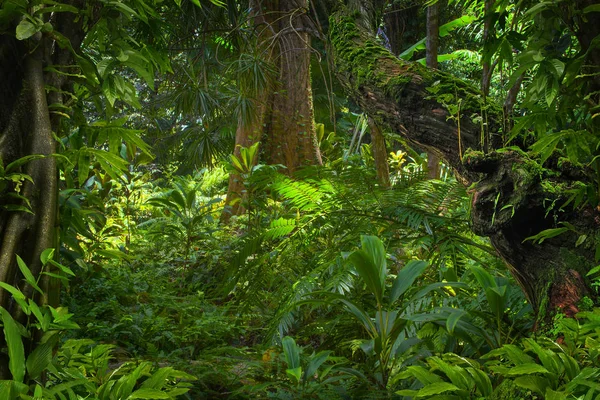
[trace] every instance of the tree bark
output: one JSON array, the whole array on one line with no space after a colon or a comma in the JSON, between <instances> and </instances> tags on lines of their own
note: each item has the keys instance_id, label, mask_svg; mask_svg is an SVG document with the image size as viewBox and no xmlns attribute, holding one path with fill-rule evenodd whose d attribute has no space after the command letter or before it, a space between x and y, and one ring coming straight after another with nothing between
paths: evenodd
<instances>
[{"instance_id":1,"label":"tree bark","mask_svg":"<svg viewBox=\"0 0 600 400\"><path fill-rule=\"evenodd\" d=\"M3 123L0 127L3 163L7 163L24 156L34 154L51 155L56 152L56 144L52 134L49 111L47 103L43 70L43 57L44 41L38 33L36 40L30 40L31 48L6 36L0 39L0 53L10 54L10 57L3 57L0 66L3 76L5 71L9 71L22 61L23 71L19 82L14 82L8 91L2 91L0 103L13 105L1 119ZM29 200L32 214L21 211L0 210L0 280L16 287L21 287L23 292L30 297L34 295L32 287L22 285L22 275L17 267L16 254L21 257L35 276L39 276L42 268L40 257L43 250L54 247L55 243L58 185L56 162L52 156L42 159L31 161L22 168L22 172L30 176L34 182L24 181L19 193ZM20 310L7 291L0 289L0 305L6 309L18 320L23 323L26 316ZM0 379L10 379L7 364L8 360L3 356L0 362ZM3 205L7 205L5 198L6 192L2 195ZM8 191L17 189L9 186ZM13 103L11 99L18 99Z\"/></svg>"},{"instance_id":2,"label":"tree bark","mask_svg":"<svg viewBox=\"0 0 600 400\"><path fill-rule=\"evenodd\" d=\"M385 187L390 187L389 166L387 158L388 158L388 154L384 137L379 127L371 117L368 121L371 135L371 145L376 171L378 182Z\"/></svg>"},{"instance_id":3,"label":"tree bark","mask_svg":"<svg viewBox=\"0 0 600 400\"><path fill-rule=\"evenodd\" d=\"M426 47L426 63L427 67L434 69L438 68L439 29L439 1L427 7L427 24ZM433 152L428 152L427 168L427 172L430 179L438 179L440 175L440 160Z\"/></svg>"},{"instance_id":4,"label":"tree bark","mask_svg":"<svg viewBox=\"0 0 600 400\"><path fill-rule=\"evenodd\" d=\"M293 174L296 169L304 165L322 164L315 131L310 74L310 37L307 29L310 25L307 21L308 0L279 0L279 7L280 14L277 33L279 49L279 80L280 86L274 94L273 103L273 108L266 146L269 163L286 165L289 174Z\"/></svg>"},{"instance_id":5,"label":"tree bark","mask_svg":"<svg viewBox=\"0 0 600 400\"><path fill-rule=\"evenodd\" d=\"M493 31L492 26L493 11L495 3L495 0L485 0L484 7L484 26L483 39L484 45L489 41ZM481 87L483 93L486 98L489 94L491 79L494 67L490 59L483 59L483 65Z\"/></svg>"},{"instance_id":6,"label":"tree bark","mask_svg":"<svg viewBox=\"0 0 600 400\"><path fill-rule=\"evenodd\" d=\"M395 132L404 136L408 142L435 153L455 169L458 179L469 186L473 197L472 208L472 221L474 233L488 236L522 288L541 321L546 321L557 308L571 312L577 309L577 301L585 293L592 294L586 272L595 266L593 238L587 245L576 246L576 239L585 233L592 239L600 226L600 212L590 206L582 212L570 212L547 208L549 203L563 204L571 178L567 173L553 172L547 173L524 152L515 150L491 151L486 154L481 138L489 134L491 147L497 149L502 146L501 133L503 118L501 106L485 98L480 91L446 73L398 59L379 44L371 33L364 30L355 20L354 14L343 11L333 15L330 21L330 34L338 77L348 93L362 109ZM568 222L574 230L536 244L525 239L546 229L556 227L557 222ZM482 125L481 121L488 121L487 125Z\"/></svg>"},{"instance_id":7,"label":"tree bark","mask_svg":"<svg viewBox=\"0 0 600 400\"><path fill-rule=\"evenodd\" d=\"M272 93L272 89L269 85L255 93L252 103L253 109L249 116L239 116L233 156L239 157L241 147L250 147L261 140L267 107L267 102ZM268 62L273 62L273 48L274 32L272 27L276 17L271 11L277 2L269 1L262 5L260 1L250 1L251 18L257 37L258 45L266 49L263 54ZM239 174L231 172L229 178L228 189L225 202L225 207L220 219L222 223L228 224L232 215L241 215L245 210L243 205L247 198L247 194L243 179ZM242 88L243 91L248 92L247 88ZM259 160L253 160L253 164Z\"/></svg>"},{"instance_id":8,"label":"tree bark","mask_svg":"<svg viewBox=\"0 0 600 400\"><path fill-rule=\"evenodd\" d=\"M52 155L58 152L54 134L61 134L61 113L52 113L52 109L60 109L64 102L64 93L71 92L72 83L65 74L44 70L45 65L51 65L57 69L74 65L73 51L77 51L85 35L82 18L67 12L47 14L55 30L61 32L61 41L70 43L68 48L61 48L52 33L37 33L27 40L17 40L12 33L19 21L14 20L11 27L3 26L9 34L0 34L0 144L0 158L4 166L20 158L31 155L43 155L47 157L30 161L23 165L18 172L29 176L33 183L26 180L20 185L9 185L0 191L0 280L20 289L29 299L37 296L32 287L23 283L23 277L16 264L16 255L20 256L36 278L43 268L40 258L41 253L47 248L57 248L58 174L56 160ZM58 306L59 298L59 288L54 279L43 276L40 283L45 296L37 302ZM15 319L24 324L26 317L6 290L0 289L0 305L9 311ZM6 206L15 205L15 199L9 195L16 190L27 200L31 213L9 210ZM0 379L10 379L6 355L1 355L0 360ZM84 10L83 0L71 0L66 3ZM95 15L91 15L87 22L92 25Z\"/></svg>"}]
</instances>

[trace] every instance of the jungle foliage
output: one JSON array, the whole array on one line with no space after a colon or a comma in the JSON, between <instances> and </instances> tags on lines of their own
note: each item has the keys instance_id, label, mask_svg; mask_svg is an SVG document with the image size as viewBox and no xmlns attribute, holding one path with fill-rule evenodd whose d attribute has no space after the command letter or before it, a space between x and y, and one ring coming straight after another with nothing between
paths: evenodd
<instances>
[{"instance_id":1,"label":"jungle foliage","mask_svg":"<svg viewBox=\"0 0 600 400\"><path fill-rule=\"evenodd\" d=\"M7 399L379 399L594 399L600 396L600 270L600 233L599 38L586 29L600 20L600 6L590 1L439 0L439 72L425 68L426 14L431 2L404 0L384 2L177 0L3 0L0 4L0 316L0 398ZM543 225L523 228L523 249L569 248L578 297L572 303L555 304L552 265L547 265L546 297L533 299L512 260L501 259L498 242L475 234L481 185L492 191L487 203L489 237L522 217L523 190L540 191ZM356 93L377 104L379 93L439 106L431 132L448 123L458 130L457 148L435 149L386 123L387 108L367 115ZM274 112L294 85L293 52L300 42L311 56L302 91L313 93L305 115L292 115L297 130L276 133ZM272 150L291 142L276 137L287 134L312 147L320 160L303 166L275 164ZM523 174L523 181L493 187L485 174L503 160L517 160L499 175ZM435 179L431 179L426 158L429 151L446 156ZM247 126L257 138L247 146L237 140ZM423 99L416 99L412 86L428 82ZM42 136L51 147L31 146ZM407 90L386 92L389 83ZM232 180L240 190L230 199ZM366 46L350 47L366 37ZM521 202L506 200L516 192ZM386 71L388 65L406 65Z\"/></svg>"}]
</instances>

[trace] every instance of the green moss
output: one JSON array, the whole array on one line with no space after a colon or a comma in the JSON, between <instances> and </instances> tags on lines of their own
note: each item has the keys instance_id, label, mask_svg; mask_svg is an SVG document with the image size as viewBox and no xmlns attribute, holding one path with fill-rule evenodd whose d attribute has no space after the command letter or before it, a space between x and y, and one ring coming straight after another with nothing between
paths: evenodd
<instances>
[{"instance_id":1,"label":"green moss","mask_svg":"<svg viewBox=\"0 0 600 400\"><path fill-rule=\"evenodd\" d=\"M564 196L569 189L569 185L563 182L557 182L545 179L541 183L542 189L547 193L555 195L558 197Z\"/></svg>"},{"instance_id":2,"label":"green moss","mask_svg":"<svg viewBox=\"0 0 600 400\"><path fill-rule=\"evenodd\" d=\"M463 157L463 162L465 163L469 163L483 158L485 155L482 151L469 148L464 152Z\"/></svg>"}]
</instances>

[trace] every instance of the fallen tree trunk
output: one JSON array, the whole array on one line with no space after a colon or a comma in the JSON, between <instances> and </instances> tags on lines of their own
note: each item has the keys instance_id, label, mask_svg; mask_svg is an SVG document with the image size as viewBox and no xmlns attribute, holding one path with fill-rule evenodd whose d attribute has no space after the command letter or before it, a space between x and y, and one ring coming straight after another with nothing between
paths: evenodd
<instances>
[{"instance_id":1,"label":"fallen tree trunk","mask_svg":"<svg viewBox=\"0 0 600 400\"><path fill-rule=\"evenodd\" d=\"M505 123L501 106L484 97L480 91L451 75L397 58L377 42L358 13L343 11L333 15L330 21L330 35L338 77L348 93L358 105L379 123L385 124L409 142L442 158L456 171L457 178L470 188L472 195L472 222L474 232L490 238L500 257L504 259L538 315L538 321L548 321L558 308L570 316L577 312L579 300L586 295L593 297L586 274L594 265L595 237L600 221L599 211L591 207L581 212L564 212L557 207L565 202L567 191L574 177L569 172L544 170L522 150L502 148ZM538 243L526 239L546 229L565 227L563 234ZM589 243L576 244L581 235L587 235Z\"/></svg>"}]
</instances>

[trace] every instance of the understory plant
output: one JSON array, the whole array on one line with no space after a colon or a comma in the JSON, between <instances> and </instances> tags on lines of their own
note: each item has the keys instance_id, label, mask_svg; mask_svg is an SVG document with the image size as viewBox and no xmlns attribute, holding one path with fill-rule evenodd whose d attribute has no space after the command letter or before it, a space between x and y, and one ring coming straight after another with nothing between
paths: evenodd
<instances>
[{"instance_id":1,"label":"understory plant","mask_svg":"<svg viewBox=\"0 0 600 400\"><path fill-rule=\"evenodd\" d=\"M17 399L88 399L103 400L146 399L153 398L174 399L188 391L188 385L180 380L194 380L193 376L169 367L156 369L150 362L136 362L112 363L112 345L95 345L92 340L68 341L55 351L65 331L79 328L66 308L62 307L55 308L47 304L38 304L36 297L28 297L20 289L0 281L0 286L10 294L23 313L25 324L16 319L4 308L0 306L0 311L9 362L9 369L13 379L0 381L0 398L8 400ZM26 283L34 289L36 295L45 296L40 284L41 277L48 276L65 282L73 273L69 268L53 260L54 249L47 249L40 256L43 269L37 280L18 255L17 263Z\"/></svg>"},{"instance_id":2,"label":"understory plant","mask_svg":"<svg viewBox=\"0 0 600 400\"><path fill-rule=\"evenodd\" d=\"M427 261L411 260L402 267L395 277L388 271L386 251L381 240L374 236L361 236L361 249L352 252L347 259L354 267L355 272L367 289L368 297L361 302L346 295L329 292L311 293L312 298L319 296L323 299L316 302L340 303L345 311L354 317L360 324L367 338L353 338L370 361L369 374L377 388L387 389L391 373L403 363L409 361L409 357L421 341L417 336L414 327L408 317L416 303L422 302L429 293L440 288L457 288L466 287L466 284L457 282L437 282L421 287L413 286L414 282L423 274L428 266ZM314 302L314 300L308 300L299 304ZM387 285L390 280L391 286Z\"/></svg>"}]
</instances>

